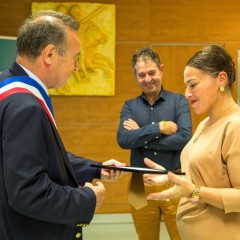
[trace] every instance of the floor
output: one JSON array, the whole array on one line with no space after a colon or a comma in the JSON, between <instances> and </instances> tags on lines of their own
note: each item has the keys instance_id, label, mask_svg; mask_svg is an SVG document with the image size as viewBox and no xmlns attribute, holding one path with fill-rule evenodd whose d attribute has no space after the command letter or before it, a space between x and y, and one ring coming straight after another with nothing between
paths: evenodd
<instances>
[{"instance_id":1,"label":"floor","mask_svg":"<svg viewBox=\"0 0 240 240\"><path fill-rule=\"evenodd\" d=\"M137 236L134 227L131 216L129 213L124 213L122 214L95 214L94 218L89 226L83 228L83 236L84 240L107 240L105 239L112 240L137 240ZM168 240L170 239L166 230L166 228L164 222L161 225L161 234L160 236L161 240Z\"/></svg>"}]
</instances>

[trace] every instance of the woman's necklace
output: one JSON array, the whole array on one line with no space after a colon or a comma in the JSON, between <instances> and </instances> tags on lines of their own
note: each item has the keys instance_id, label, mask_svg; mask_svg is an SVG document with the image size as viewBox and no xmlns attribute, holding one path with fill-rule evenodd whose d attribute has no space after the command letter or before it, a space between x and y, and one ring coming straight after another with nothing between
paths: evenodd
<instances>
[{"instance_id":1,"label":"woman's necklace","mask_svg":"<svg viewBox=\"0 0 240 240\"><path fill-rule=\"evenodd\" d=\"M208 125L206 125L206 122L204 125L202 129L198 135L193 139L193 143L197 142L197 141L201 135L207 127L207 126L211 125L215 122L226 112L234 105L235 105L235 102L233 103L228 107L221 113L218 115L214 122Z\"/></svg>"}]
</instances>

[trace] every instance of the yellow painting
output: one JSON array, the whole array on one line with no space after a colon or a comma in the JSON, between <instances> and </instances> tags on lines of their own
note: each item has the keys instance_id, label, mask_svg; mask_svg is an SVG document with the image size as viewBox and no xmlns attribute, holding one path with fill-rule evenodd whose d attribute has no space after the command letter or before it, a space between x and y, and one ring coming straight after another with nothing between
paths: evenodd
<instances>
[{"instance_id":1,"label":"yellow painting","mask_svg":"<svg viewBox=\"0 0 240 240\"><path fill-rule=\"evenodd\" d=\"M36 12L40 10L53 10L65 13L71 16L80 22L80 28L79 32L81 53L79 59L79 69L72 74L63 88L54 89L48 90L51 95L89 95L109 96L114 95L115 91L115 37L116 33L115 19L116 9L114 4L87 3L69 2L32 2L32 13Z\"/></svg>"}]
</instances>

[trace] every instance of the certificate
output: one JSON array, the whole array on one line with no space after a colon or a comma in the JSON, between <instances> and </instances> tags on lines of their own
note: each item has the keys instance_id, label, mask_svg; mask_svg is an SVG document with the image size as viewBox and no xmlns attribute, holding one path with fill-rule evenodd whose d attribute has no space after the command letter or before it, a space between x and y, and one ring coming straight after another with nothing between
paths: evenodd
<instances>
[{"instance_id":1,"label":"certificate","mask_svg":"<svg viewBox=\"0 0 240 240\"><path fill-rule=\"evenodd\" d=\"M183 172L178 171L162 170L146 168L132 167L131 166L119 167L109 165L105 165L91 164L91 167L101 168L106 169L122 171L129 172L135 172L143 174L147 173L152 174L167 174L169 171L175 173L173 174L181 175L185 175L185 173Z\"/></svg>"}]
</instances>

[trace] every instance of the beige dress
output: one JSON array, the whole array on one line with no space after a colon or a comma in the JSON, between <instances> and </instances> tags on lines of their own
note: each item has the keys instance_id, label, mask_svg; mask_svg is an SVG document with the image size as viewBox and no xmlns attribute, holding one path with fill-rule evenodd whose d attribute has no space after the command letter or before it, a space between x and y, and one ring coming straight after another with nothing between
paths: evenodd
<instances>
[{"instance_id":1,"label":"beige dress","mask_svg":"<svg viewBox=\"0 0 240 240\"><path fill-rule=\"evenodd\" d=\"M181 156L182 170L186 172L186 177L192 180L194 184L215 188L219 188L221 192L224 209L220 209L210 205L202 201L195 203L186 198L182 198L179 204L177 216L177 222L178 228L183 240L235 240L240 239L240 188L240 160L240 110L237 104L235 105L222 116L214 123L203 130L206 119L200 123L193 137L185 147L182 152ZM194 140L198 135L199 137L194 144Z\"/></svg>"}]
</instances>

